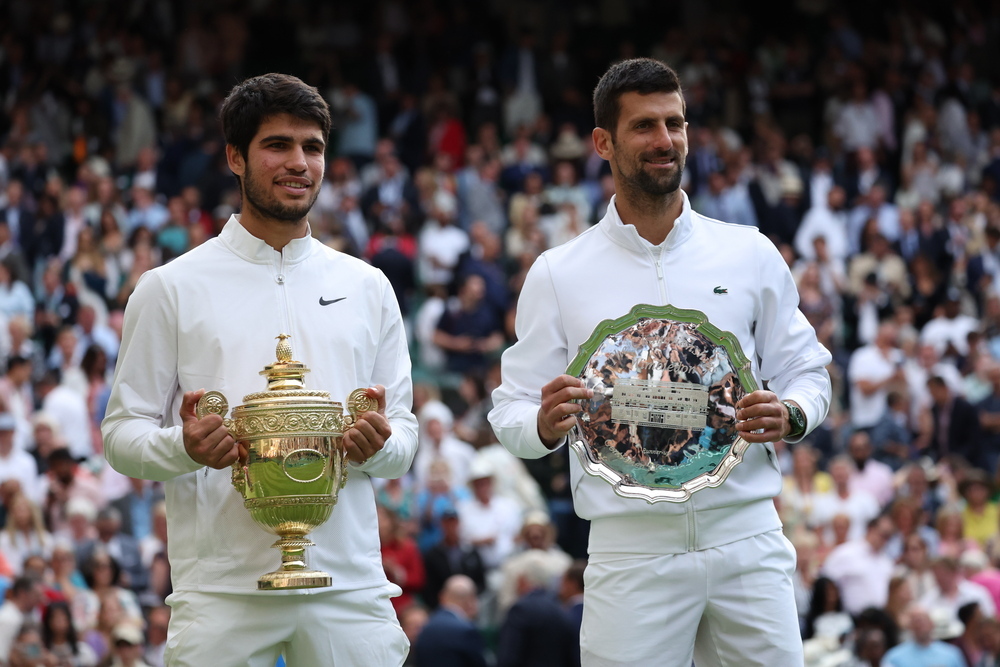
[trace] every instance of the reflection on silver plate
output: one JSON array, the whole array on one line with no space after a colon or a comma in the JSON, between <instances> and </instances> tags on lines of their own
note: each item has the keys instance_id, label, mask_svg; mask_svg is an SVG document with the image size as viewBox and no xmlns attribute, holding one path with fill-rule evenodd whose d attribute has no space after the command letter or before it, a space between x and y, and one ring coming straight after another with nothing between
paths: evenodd
<instances>
[{"instance_id":1,"label":"reflection on silver plate","mask_svg":"<svg viewBox=\"0 0 1000 667\"><path fill-rule=\"evenodd\" d=\"M748 361L735 336L710 324L702 312L667 306L636 305L625 317L600 323L589 340L582 347L566 373L580 378L595 392L591 399L580 401L583 408L571 443L586 471L610 482L618 495L650 501L686 501L694 491L720 485L741 459L748 444L736 429L736 402L757 388Z\"/></svg>"}]
</instances>

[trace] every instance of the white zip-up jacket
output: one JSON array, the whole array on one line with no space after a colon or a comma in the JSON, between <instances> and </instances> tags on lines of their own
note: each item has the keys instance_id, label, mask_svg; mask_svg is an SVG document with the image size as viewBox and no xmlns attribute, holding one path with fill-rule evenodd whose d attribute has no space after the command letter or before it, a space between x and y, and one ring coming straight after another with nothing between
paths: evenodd
<instances>
[{"instance_id":1,"label":"white zip-up jacket","mask_svg":"<svg viewBox=\"0 0 1000 667\"><path fill-rule=\"evenodd\" d=\"M760 387L762 378L781 399L795 400L802 408L810 430L825 419L830 401L830 381L825 367L832 359L798 308L798 292L789 271L775 246L755 228L720 222L694 213L685 194L682 212L664 242L656 247L640 237L634 226L622 224L613 197L603 220L571 241L543 253L528 272L518 304L515 343L502 357L502 384L493 392L494 408L488 416L501 442L516 456L535 459L551 452L541 443L536 425L542 386L564 372L600 322L625 316L636 304L669 305L703 312L712 324L737 336ZM648 502L616 496L610 484L583 471L574 452L571 456L571 480L576 513L591 521L590 553L665 554L712 548L781 527L772 499L780 493L782 480L772 445L751 444L742 461L721 486L696 492L687 502Z\"/></svg>"},{"instance_id":2,"label":"white zip-up jacket","mask_svg":"<svg viewBox=\"0 0 1000 667\"><path fill-rule=\"evenodd\" d=\"M329 248L308 236L289 242L280 253L249 233L234 215L219 236L143 276L126 308L121 350L103 429L106 457L114 469L131 477L165 481L168 525L168 552L175 591L256 593L256 578L280 566L280 551L269 547L277 538L255 523L243 505L243 498L231 484L231 469L216 470L198 465L185 453L179 410L183 393L202 388L224 392L232 408L242 403L245 395L267 389L260 371L275 360L276 335L288 332L294 358L311 369L304 379L306 388L330 392L331 399L345 404L351 390L382 384L386 389L386 415L393 431L384 448L361 466L350 465L349 479L329 520L308 535L317 546L306 549L307 566L332 574L332 589L358 589L387 585L381 563L374 496L369 476L399 477L409 469L416 449L417 421L410 411L412 394L409 356L399 308L388 280L378 269Z\"/></svg>"}]
</instances>

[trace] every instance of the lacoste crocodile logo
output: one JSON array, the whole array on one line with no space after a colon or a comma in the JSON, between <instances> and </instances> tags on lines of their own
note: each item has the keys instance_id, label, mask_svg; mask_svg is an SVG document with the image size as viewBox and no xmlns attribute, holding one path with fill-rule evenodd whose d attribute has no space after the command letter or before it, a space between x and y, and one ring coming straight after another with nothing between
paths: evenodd
<instances>
[{"instance_id":1,"label":"lacoste crocodile logo","mask_svg":"<svg viewBox=\"0 0 1000 667\"><path fill-rule=\"evenodd\" d=\"M333 304L346 299L346 297L342 297L329 300L326 300L322 297L319 298L319 303L321 306L325 306Z\"/></svg>"},{"instance_id":2,"label":"lacoste crocodile logo","mask_svg":"<svg viewBox=\"0 0 1000 667\"><path fill-rule=\"evenodd\" d=\"M727 294L728 290L727 289L720 286L716 286L713 291L717 294Z\"/></svg>"}]
</instances>

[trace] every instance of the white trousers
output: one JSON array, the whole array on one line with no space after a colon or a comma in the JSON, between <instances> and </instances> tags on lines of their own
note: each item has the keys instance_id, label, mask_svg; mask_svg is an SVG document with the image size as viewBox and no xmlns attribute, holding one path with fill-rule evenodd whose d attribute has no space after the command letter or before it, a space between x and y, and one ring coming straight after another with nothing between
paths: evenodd
<instances>
[{"instance_id":1,"label":"white trousers","mask_svg":"<svg viewBox=\"0 0 1000 667\"><path fill-rule=\"evenodd\" d=\"M398 592L397 586L364 590L322 592L306 595L250 595L186 592L174 593L166 600L172 609L165 654L166 667L274 667L279 654L284 653L288 667L399 667L407 656L409 643L398 623L389 598Z\"/></svg>"},{"instance_id":2,"label":"white trousers","mask_svg":"<svg viewBox=\"0 0 1000 667\"><path fill-rule=\"evenodd\" d=\"M593 554L585 571L584 610L581 637L582 667L691 667L692 659L697 667L801 667L804 661L792 586L795 558L793 547L778 530L719 547L674 555L627 557Z\"/></svg>"}]
</instances>

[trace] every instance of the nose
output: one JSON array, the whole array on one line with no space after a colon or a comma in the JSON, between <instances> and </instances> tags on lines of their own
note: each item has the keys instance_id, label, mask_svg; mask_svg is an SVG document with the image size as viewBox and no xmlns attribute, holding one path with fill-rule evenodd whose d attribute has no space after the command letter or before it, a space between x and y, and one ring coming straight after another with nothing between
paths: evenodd
<instances>
[{"instance_id":1,"label":"nose","mask_svg":"<svg viewBox=\"0 0 1000 667\"><path fill-rule=\"evenodd\" d=\"M659 150L670 150L673 146L672 138L669 131L665 123L659 123L653 135L652 147Z\"/></svg>"},{"instance_id":2,"label":"nose","mask_svg":"<svg viewBox=\"0 0 1000 667\"><path fill-rule=\"evenodd\" d=\"M304 172L307 168L307 163L304 148L300 145L295 145L288 153L285 166L289 171L296 172Z\"/></svg>"}]
</instances>

